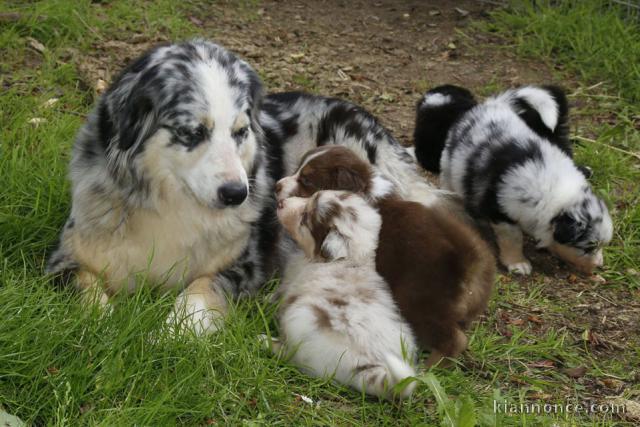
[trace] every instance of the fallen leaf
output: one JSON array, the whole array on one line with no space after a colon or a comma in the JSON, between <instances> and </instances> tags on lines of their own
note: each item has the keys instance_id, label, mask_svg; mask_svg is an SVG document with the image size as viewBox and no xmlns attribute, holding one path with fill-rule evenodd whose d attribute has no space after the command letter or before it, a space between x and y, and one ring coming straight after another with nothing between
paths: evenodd
<instances>
[{"instance_id":1,"label":"fallen leaf","mask_svg":"<svg viewBox=\"0 0 640 427\"><path fill-rule=\"evenodd\" d=\"M430 12L429 10L429 15L432 16L436 16L441 14L441 12L437 10L431 10Z\"/></svg>"},{"instance_id":2,"label":"fallen leaf","mask_svg":"<svg viewBox=\"0 0 640 427\"><path fill-rule=\"evenodd\" d=\"M403 18L407 19L411 16L407 13L404 13L403 16Z\"/></svg>"},{"instance_id":3,"label":"fallen leaf","mask_svg":"<svg viewBox=\"0 0 640 427\"><path fill-rule=\"evenodd\" d=\"M572 378L580 378L584 376L588 368L584 367L580 366L581 367L567 368L563 369L562 372L566 375Z\"/></svg>"},{"instance_id":4,"label":"fallen leaf","mask_svg":"<svg viewBox=\"0 0 640 427\"><path fill-rule=\"evenodd\" d=\"M27 37L26 39L31 47L37 51L42 54L46 51L46 48L42 43L35 39L31 37Z\"/></svg>"},{"instance_id":5,"label":"fallen leaf","mask_svg":"<svg viewBox=\"0 0 640 427\"><path fill-rule=\"evenodd\" d=\"M574 274L570 274L567 279L568 282L574 284L572 283L577 283L578 279L577 275Z\"/></svg>"},{"instance_id":6,"label":"fallen leaf","mask_svg":"<svg viewBox=\"0 0 640 427\"><path fill-rule=\"evenodd\" d=\"M466 10L458 7L455 7L455 10L460 16L465 17L469 15L469 11Z\"/></svg>"},{"instance_id":7,"label":"fallen leaf","mask_svg":"<svg viewBox=\"0 0 640 427\"><path fill-rule=\"evenodd\" d=\"M447 46L447 48L451 50L455 50L457 48L455 44L456 43L450 42Z\"/></svg>"},{"instance_id":8,"label":"fallen leaf","mask_svg":"<svg viewBox=\"0 0 640 427\"><path fill-rule=\"evenodd\" d=\"M605 278L598 274L594 274L589 277L589 280L594 283L599 284L606 284L607 282Z\"/></svg>"},{"instance_id":9,"label":"fallen leaf","mask_svg":"<svg viewBox=\"0 0 640 427\"><path fill-rule=\"evenodd\" d=\"M543 322L541 318L539 316L535 315L529 315L527 319L528 319L528 321L538 324L542 324Z\"/></svg>"},{"instance_id":10,"label":"fallen leaf","mask_svg":"<svg viewBox=\"0 0 640 427\"><path fill-rule=\"evenodd\" d=\"M556 365L553 361L549 360L542 360L538 361L535 361L529 364L527 364L528 367L535 368L552 368Z\"/></svg>"},{"instance_id":11,"label":"fallen leaf","mask_svg":"<svg viewBox=\"0 0 640 427\"><path fill-rule=\"evenodd\" d=\"M59 98L50 98L41 105L45 108L53 107L51 106L55 105L59 100Z\"/></svg>"},{"instance_id":12,"label":"fallen leaf","mask_svg":"<svg viewBox=\"0 0 640 427\"><path fill-rule=\"evenodd\" d=\"M53 375L55 375L59 373L59 369L55 367L48 367L47 370L47 372Z\"/></svg>"},{"instance_id":13,"label":"fallen leaf","mask_svg":"<svg viewBox=\"0 0 640 427\"><path fill-rule=\"evenodd\" d=\"M191 22L195 25L199 27L201 27L203 24L203 22L199 19L197 17L191 16L188 18L190 22Z\"/></svg>"},{"instance_id":14,"label":"fallen leaf","mask_svg":"<svg viewBox=\"0 0 640 427\"><path fill-rule=\"evenodd\" d=\"M39 125L47 122L47 119L43 118L35 117L37 118L30 118L32 119L28 120L28 123L33 125L36 127L40 126Z\"/></svg>"}]
</instances>

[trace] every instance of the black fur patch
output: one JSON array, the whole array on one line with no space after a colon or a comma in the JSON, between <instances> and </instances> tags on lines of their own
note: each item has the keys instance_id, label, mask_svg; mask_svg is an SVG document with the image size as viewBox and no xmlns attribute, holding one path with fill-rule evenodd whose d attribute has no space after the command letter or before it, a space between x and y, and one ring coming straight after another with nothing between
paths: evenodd
<instances>
[{"instance_id":1,"label":"black fur patch","mask_svg":"<svg viewBox=\"0 0 640 427\"><path fill-rule=\"evenodd\" d=\"M545 125L538 111L531 106L524 98L517 98L515 101L516 112L535 133L553 143L570 157L572 157L572 148L571 143L568 137L568 102L564 92L560 87L549 85L540 87L549 93L555 102L558 108L558 120L555 129L552 130Z\"/></svg>"},{"instance_id":2,"label":"black fur patch","mask_svg":"<svg viewBox=\"0 0 640 427\"><path fill-rule=\"evenodd\" d=\"M416 108L416 121L414 133L415 154L418 161L425 169L435 173L440 173L440 158L445 145L448 133L460 117L476 105L476 101L471 92L464 88L452 85L443 85L430 90L423 95ZM450 102L437 106L423 105L424 98L431 94L440 94L451 98Z\"/></svg>"},{"instance_id":3,"label":"black fur patch","mask_svg":"<svg viewBox=\"0 0 640 427\"><path fill-rule=\"evenodd\" d=\"M465 200L470 203L469 208L475 215L486 218L495 223L502 222L514 222L500 207L497 197L498 187L504 176L508 171L529 161L541 161L542 155L540 148L535 142L530 142L524 147L515 142L494 146L490 143L500 137L500 131L497 127L492 129L487 138L487 142L478 145L468 158L464 181ZM488 182L488 186L481 198L477 199L473 185L475 181L480 178ZM490 150L491 162L485 162L480 165L476 165L482 150Z\"/></svg>"}]
</instances>

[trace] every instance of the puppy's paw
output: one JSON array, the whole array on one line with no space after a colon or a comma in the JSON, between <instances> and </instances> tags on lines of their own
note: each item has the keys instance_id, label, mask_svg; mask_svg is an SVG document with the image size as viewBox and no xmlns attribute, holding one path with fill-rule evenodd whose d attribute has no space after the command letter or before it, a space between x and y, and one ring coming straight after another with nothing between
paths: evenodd
<instances>
[{"instance_id":1,"label":"puppy's paw","mask_svg":"<svg viewBox=\"0 0 640 427\"><path fill-rule=\"evenodd\" d=\"M219 330L223 321L223 313L214 309L208 308L202 296L198 294L192 294L190 295L180 295L176 301L174 308L169 315L166 322L172 334L174 334L180 329L190 330L198 336L213 334Z\"/></svg>"},{"instance_id":2,"label":"puppy's paw","mask_svg":"<svg viewBox=\"0 0 640 427\"><path fill-rule=\"evenodd\" d=\"M532 266L530 262L526 260L523 260L523 261L507 265L507 266L509 273L512 273L520 275L530 275L532 271Z\"/></svg>"}]
</instances>

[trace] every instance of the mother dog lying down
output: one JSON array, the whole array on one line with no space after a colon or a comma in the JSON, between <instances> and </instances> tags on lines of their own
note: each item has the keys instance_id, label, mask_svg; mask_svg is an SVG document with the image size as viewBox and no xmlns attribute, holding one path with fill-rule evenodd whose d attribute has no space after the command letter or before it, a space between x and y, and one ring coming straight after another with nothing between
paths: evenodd
<instances>
[{"instance_id":1,"label":"mother dog lying down","mask_svg":"<svg viewBox=\"0 0 640 427\"><path fill-rule=\"evenodd\" d=\"M204 39L154 48L127 66L101 99L76 137L70 169L72 188L72 207L57 250L51 255L47 270L51 273L75 271L76 284L88 299L106 303L111 295L122 290L132 292L142 281L135 281L135 274L143 273L151 285L165 289L184 289L176 302L176 309L183 309L198 333L216 331L218 317L226 311L225 291L233 295L251 292L258 288L280 263L276 245L280 230L275 217L274 181L294 169L303 153L319 144L346 144L387 174L407 197L437 203L439 194L419 176L417 166L402 146L370 115L354 105L342 101L299 94L271 95L262 102L262 83L250 66L223 48Z\"/></svg>"}]
</instances>

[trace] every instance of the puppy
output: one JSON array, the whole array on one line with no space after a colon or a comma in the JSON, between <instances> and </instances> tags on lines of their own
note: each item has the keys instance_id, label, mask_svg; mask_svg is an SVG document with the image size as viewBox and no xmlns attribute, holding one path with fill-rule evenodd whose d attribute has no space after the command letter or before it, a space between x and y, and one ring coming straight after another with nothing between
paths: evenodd
<instances>
[{"instance_id":1,"label":"puppy","mask_svg":"<svg viewBox=\"0 0 640 427\"><path fill-rule=\"evenodd\" d=\"M280 290L283 300L280 311L281 342L272 342L273 349L279 351L283 348L295 364L311 375L321 377L333 375L337 381L376 396L392 398L394 384L416 374L411 364L415 357L415 341L410 329L398 312L384 280L376 273L373 259L381 223L380 215L362 198L352 193L327 191L317 193L310 198L291 198L278 202L278 217L285 229L302 250L297 252L284 274ZM401 398L409 396L415 386L412 382L399 394Z\"/></svg>"},{"instance_id":2,"label":"puppy","mask_svg":"<svg viewBox=\"0 0 640 427\"><path fill-rule=\"evenodd\" d=\"M353 152L341 146L325 146L311 151L303 158L300 166L294 174L281 180L276 184L277 198L284 201L293 196L307 197L319 190L346 190L361 194L376 204L382 219L376 255L376 269L389 285L400 311L408 322L421 345L432 350L427 366L439 362L442 357L456 357L467 347L467 340L464 330L486 307L495 276L495 261L488 246L471 226L439 208L429 208L419 203L401 200L396 194L393 185Z\"/></svg>"},{"instance_id":3,"label":"puppy","mask_svg":"<svg viewBox=\"0 0 640 427\"><path fill-rule=\"evenodd\" d=\"M474 217L489 220L496 235L500 260L511 273L530 274L532 267L523 254L523 232L534 238L539 248L546 248L585 273L590 274L594 268L603 265L602 248L612 239L612 222L605 204L591 189L585 177L588 169L576 166L572 160L571 146L567 134L568 105L562 89L551 86L538 87L530 86L509 90L478 105L469 90L447 84L428 91L418 105L415 135L416 158L427 170L440 173L441 186L462 196L469 211Z\"/></svg>"}]
</instances>

